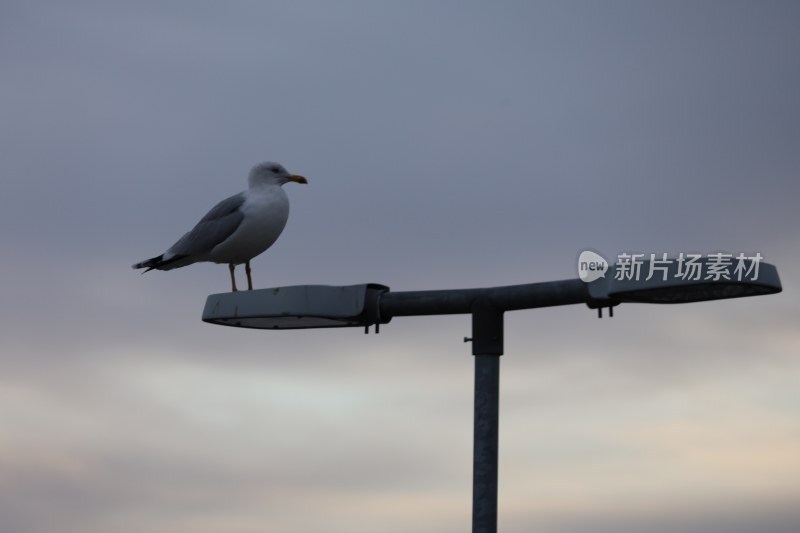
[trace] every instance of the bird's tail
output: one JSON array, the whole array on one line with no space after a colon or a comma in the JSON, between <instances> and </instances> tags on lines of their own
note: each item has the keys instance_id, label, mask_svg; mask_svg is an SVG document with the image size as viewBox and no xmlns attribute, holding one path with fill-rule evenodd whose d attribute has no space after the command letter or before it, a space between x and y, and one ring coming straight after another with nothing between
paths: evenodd
<instances>
[{"instance_id":1,"label":"bird's tail","mask_svg":"<svg viewBox=\"0 0 800 533\"><path fill-rule=\"evenodd\" d=\"M179 255L173 255L166 259L165 258L165 253L132 265L132 269L137 269L146 268L145 272L155 269L164 270L168 270L175 267L172 264L186 257L185 256Z\"/></svg>"},{"instance_id":2,"label":"bird's tail","mask_svg":"<svg viewBox=\"0 0 800 533\"><path fill-rule=\"evenodd\" d=\"M162 264L163 260L163 254L156 257L151 258L137 263L131 266L133 269L137 269L146 268L145 272L158 268Z\"/></svg>"}]
</instances>

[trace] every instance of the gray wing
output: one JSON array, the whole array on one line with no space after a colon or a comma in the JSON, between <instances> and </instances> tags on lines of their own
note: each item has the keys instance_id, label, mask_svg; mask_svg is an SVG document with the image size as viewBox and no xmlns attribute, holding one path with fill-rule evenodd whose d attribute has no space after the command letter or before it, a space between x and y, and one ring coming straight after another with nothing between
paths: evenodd
<instances>
[{"instance_id":1,"label":"gray wing","mask_svg":"<svg viewBox=\"0 0 800 533\"><path fill-rule=\"evenodd\" d=\"M191 231L187 233L170 248L167 253L171 255L187 257L197 256L201 257L209 253L216 246L228 238L238 227L244 218L241 208L245 200L245 195L243 192L221 201L209 211Z\"/></svg>"}]
</instances>

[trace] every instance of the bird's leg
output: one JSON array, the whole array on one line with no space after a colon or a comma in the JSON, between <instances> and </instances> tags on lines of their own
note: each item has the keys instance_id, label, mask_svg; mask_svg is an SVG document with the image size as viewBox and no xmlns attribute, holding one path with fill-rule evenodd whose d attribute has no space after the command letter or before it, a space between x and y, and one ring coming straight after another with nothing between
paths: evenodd
<instances>
[{"instance_id":1,"label":"bird's leg","mask_svg":"<svg viewBox=\"0 0 800 533\"><path fill-rule=\"evenodd\" d=\"M232 288L232 292L237 292L236 282L234 273L235 265L234 263L229 263L229 269L231 277Z\"/></svg>"},{"instance_id":2,"label":"bird's leg","mask_svg":"<svg viewBox=\"0 0 800 533\"><path fill-rule=\"evenodd\" d=\"M245 269L247 277L248 285L248 290L253 290L252 280L251 275L251 271L250 262L246 261L245 265Z\"/></svg>"}]
</instances>

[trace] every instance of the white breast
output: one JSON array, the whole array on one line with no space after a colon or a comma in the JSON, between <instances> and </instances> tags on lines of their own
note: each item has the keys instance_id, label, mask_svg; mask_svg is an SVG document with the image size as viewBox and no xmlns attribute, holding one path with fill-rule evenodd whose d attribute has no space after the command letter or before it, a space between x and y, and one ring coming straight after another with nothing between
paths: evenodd
<instances>
[{"instance_id":1,"label":"white breast","mask_svg":"<svg viewBox=\"0 0 800 533\"><path fill-rule=\"evenodd\" d=\"M210 260L219 263L228 263L241 264L262 253L276 241L284 228L288 219L289 209L288 197L279 185L272 186L249 190L241 208L244 218L237 230L227 239L213 249L209 256Z\"/></svg>"}]
</instances>

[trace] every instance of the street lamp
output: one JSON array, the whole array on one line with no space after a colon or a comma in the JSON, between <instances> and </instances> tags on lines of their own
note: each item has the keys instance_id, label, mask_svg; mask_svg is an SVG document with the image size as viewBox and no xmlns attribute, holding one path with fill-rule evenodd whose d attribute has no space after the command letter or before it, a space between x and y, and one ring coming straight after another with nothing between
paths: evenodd
<instances>
[{"instance_id":1,"label":"street lamp","mask_svg":"<svg viewBox=\"0 0 800 533\"><path fill-rule=\"evenodd\" d=\"M366 332L373 324L376 330L394 317L451 314L472 314L472 328L472 352L475 360L472 533L495 532L497 527L497 499L499 360L503 352L503 315L507 311L584 303L602 315L602 309L629 302L646 303L685 303L779 293L782 289L777 270L773 265L750 259L723 265L709 257L694 262L695 268L690 271L677 261L638 261L637 270L619 269L617 264L607 270L606 275L588 283L578 279L486 288L391 292L388 286L373 283L347 286L304 285L209 295L201 318L206 322L229 326L275 330L338 327L364 327Z\"/></svg>"}]
</instances>

